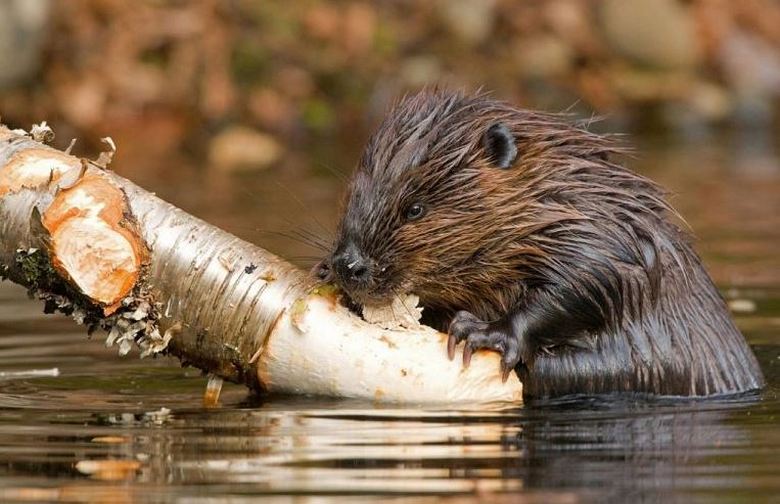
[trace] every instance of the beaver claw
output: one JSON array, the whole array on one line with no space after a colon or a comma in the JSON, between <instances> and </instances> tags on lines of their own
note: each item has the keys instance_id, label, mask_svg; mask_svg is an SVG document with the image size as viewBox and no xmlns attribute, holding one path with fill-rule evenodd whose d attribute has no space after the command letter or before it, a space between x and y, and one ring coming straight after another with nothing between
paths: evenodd
<instances>
[{"instance_id":1,"label":"beaver claw","mask_svg":"<svg viewBox=\"0 0 780 504\"><path fill-rule=\"evenodd\" d=\"M449 326L448 353L450 360L454 358L455 348L460 342L466 341L463 352L463 364L465 368L469 366L473 352L480 349L486 349L496 351L502 354L501 365L502 382L506 382L511 372L521 360L521 348L520 339L513 332L510 325L499 322L491 323L482 321L468 311L459 311L454 316Z\"/></svg>"}]
</instances>

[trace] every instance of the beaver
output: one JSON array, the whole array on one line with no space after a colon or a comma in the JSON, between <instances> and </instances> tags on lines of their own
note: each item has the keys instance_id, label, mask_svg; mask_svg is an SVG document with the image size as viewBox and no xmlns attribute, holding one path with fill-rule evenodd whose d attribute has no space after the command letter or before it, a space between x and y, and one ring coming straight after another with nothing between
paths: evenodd
<instances>
[{"instance_id":1,"label":"beaver","mask_svg":"<svg viewBox=\"0 0 780 504\"><path fill-rule=\"evenodd\" d=\"M701 396L738 393L762 388L764 381L758 362L730 317L727 307L692 246L690 235L675 222L681 219L667 201L664 189L616 162L626 151L612 136L592 133L585 123L570 120L568 116L524 110L486 95L442 90L426 90L398 102L371 137L350 182L331 253L314 270L323 281L334 281L356 306L385 304L404 292L419 295L425 319L449 333L448 352L452 360L457 344L464 343L463 360L466 367L475 349L500 351L503 379L514 369L523 383L525 396L539 398L576 394L627 392L677 396Z\"/></svg>"}]
</instances>

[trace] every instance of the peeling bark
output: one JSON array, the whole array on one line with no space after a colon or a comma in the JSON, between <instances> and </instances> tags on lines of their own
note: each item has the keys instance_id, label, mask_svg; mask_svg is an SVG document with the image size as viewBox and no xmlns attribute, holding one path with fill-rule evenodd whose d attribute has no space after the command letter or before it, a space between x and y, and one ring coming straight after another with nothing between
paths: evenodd
<instances>
[{"instance_id":1,"label":"peeling bark","mask_svg":"<svg viewBox=\"0 0 780 504\"><path fill-rule=\"evenodd\" d=\"M427 327L391 331L365 322L341 306L332 287L315 285L305 274L278 257L183 212L104 168L111 155L101 156L99 163L79 159L48 147L17 131L12 132L0 126L0 276L21 284L45 302L45 311L62 311L92 329L101 328L108 332L107 344L118 344L122 354L136 344L144 355L168 353L215 376L243 384L256 391L358 397L397 402L520 401L522 388L514 374L506 384L501 384L497 354L478 354L468 369L462 369L459 359L450 362L446 356L445 336Z\"/></svg>"}]
</instances>

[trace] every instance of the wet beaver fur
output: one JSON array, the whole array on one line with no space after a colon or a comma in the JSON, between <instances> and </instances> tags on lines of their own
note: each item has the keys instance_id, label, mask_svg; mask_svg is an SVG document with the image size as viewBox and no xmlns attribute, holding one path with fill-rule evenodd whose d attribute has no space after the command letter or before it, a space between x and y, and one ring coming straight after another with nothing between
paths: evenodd
<instances>
[{"instance_id":1,"label":"wet beaver fur","mask_svg":"<svg viewBox=\"0 0 780 504\"><path fill-rule=\"evenodd\" d=\"M335 281L357 305L386 303L399 294L410 292L419 295L426 318L450 333L448 348L451 359L456 345L465 341L464 362L467 366L474 349L491 349L501 353L504 379L513 368L522 380L527 397L548 397L576 393L637 392L664 395L691 396L737 393L761 388L764 381L755 357L731 319L726 306L683 230L673 221L676 215L660 186L613 161L622 149L609 137L595 134L559 115L524 110L486 96L426 90L397 104L370 140L350 183L332 254L317 269L320 278Z\"/></svg>"}]
</instances>

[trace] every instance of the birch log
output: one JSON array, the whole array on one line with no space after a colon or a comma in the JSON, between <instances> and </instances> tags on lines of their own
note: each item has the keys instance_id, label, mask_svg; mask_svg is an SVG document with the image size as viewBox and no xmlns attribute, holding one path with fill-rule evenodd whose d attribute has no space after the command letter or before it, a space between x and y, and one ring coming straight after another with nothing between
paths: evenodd
<instances>
[{"instance_id":1,"label":"birch log","mask_svg":"<svg viewBox=\"0 0 780 504\"><path fill-rule=\"evenodd\" d=\"M77 158L37 142L47 131L34 129L30 135L0 127L0 276L24 285L45 303L45 311L62 311L90 328L107 330L107 344L117 344L123 354L136 345L144 355L166 353L207 372L247 386L256 391L366 398L390 402L446 402L521 401L522 386L514 374L507 383L501 383L497 354L477 353L468 369L446 357L446 336L423 326L408 330L388 330L368 323L343 308L333 287L315 285L308 276L278 257L198 219L165 202L105 168L110 156L101 156L97 163Z\"/></svg>"}]
</instances>

